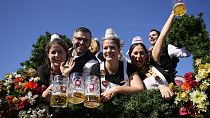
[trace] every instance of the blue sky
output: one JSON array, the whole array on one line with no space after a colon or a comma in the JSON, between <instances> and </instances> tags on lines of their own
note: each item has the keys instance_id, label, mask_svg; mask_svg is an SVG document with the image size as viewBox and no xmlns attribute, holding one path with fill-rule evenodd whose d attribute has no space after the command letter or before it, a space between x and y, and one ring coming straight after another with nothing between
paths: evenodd
<instances>
[{"instance_id":1,"label":"blue sky","mask_svg":"<svg viewBox=\"0 0 210 118\"><path fill-rule=\"evenodd\" d=\"M36 41L40 35L45 35L45 32L65 34L70 38L74 30L80 26L84 26L88 28L92 31L94 37L98 37L100 42L107 28L113 28L114 30L121 39L125 41L125 46L123 49L124 54L129 47L133 37L137 35L141 36L146 46L149 47L148 38L148 33L151 28L155 28L161 30L171 11L172 7L172 0L102 0L33 0L0 0L0 37L1 44L0 49L1 53L0 64L0 79L3 79L4 74L16 71L20 67L20 63L28 59L31 55L32 46ZM208 33L210 26L210 14L209 10L210 1L190 0L185 0L187 8L187 14L197 15L201 12L205 13L203 17L207 27ZM179 75L184 75L185 72L193 71L191 58L185 58L180 60L177 69Z\"/></svg>"}]
</instances>

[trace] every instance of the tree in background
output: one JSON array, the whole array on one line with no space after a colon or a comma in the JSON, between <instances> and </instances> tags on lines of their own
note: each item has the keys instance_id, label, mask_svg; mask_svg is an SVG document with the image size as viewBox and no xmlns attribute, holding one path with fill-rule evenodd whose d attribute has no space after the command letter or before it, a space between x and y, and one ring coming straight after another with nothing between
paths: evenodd
<instances>
[{"instance_id":1,"label":"tree in background","mask_svg":"<svg viewBox=\"0 0 210 118\"><path fill-rule=\"evenodd\" d=\"M45 52L45 48L48 42L50 41L51 35L49 32L46 32L44 37L42 34L37 40L36 44L33 44L32 47L32 56L27 60L21 63L20 63L23 67L36 69L45 62L46 56ZM69 44L70 48L72 45L69 38L65 37L67 36L65 35L58 34L61 38L67 40L65 41Z\"/></svg>"},{"instance_id":2,"label":"tree in background","mask_svg":"<svg viewBox=\"0 0 210 118\"><path fill-rule=\"evenodd\" d=\"M174 23L167 38L167 43L169 43L178 47L184 47L189 51L192 53L193 61L194 64L193 65L195 65L195 60L197 59L201 59L202 61L202 63L209 63L210 61L210 43L208 31L206 29L206 25L202 17L203 15L201 12L197 17L192 15L186 15L182 17L178 18L176 18ZM194 66L194 69L196 73L197 68Z\"/></svg>"},{"instance_id":3,"label":"tree in background","mask_svg":"<svg viewBox=\"0 0 210 118\"><path fill-rule=\"evenodd\" d=\"M132 117L136 118L140 117L142 118L153 117L153 118L177 116L178 112L173 100L167 101L163 100L159 91L149 90L145 90L141 94L123 95L116 96L112 100L105 104L101 104L98 109L92 109L84 108L83 104L77 105L69 105L70 111L66 110L73 117L77 116L80 117L90 117L97 118L102 116L107 117ZM176 19L170 32L167 38L167 42L174 45L178 47L184 47L192 53L194 64L196 59L200 59L204 62L201 63L210 63L210 45L209 36L207 31L206 26L202 18L202 12L196 17L192 15L187 16L187 15ZM45 45L49 42L51 35L50 33L46 32L45 36L40 36L37 41L36 44L32 45L32 57L20 64L24 67L37 69L37 67L45 62ZM69 39L64 35L59 35L65 39L70 46L72 46ZM197 70L195 66L194 66L195 73ZM66 117L67 114L62 114ZM63 113L61 109L61 114Z\"/></svg>"}]
</instances>

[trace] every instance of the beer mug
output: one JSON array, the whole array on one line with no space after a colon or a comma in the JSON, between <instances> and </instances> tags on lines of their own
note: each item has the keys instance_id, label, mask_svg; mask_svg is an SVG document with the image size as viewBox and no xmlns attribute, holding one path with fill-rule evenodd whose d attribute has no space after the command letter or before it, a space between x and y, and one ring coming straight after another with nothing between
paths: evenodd
<instances>
[{"instance_id":1,"label":"beer mug","mask_svg":"<svg viewBox=\"0 0 210 118\"><path fill-rule=\"evenodd\" d=\"M61 75L57 75L53 78L52 85L52 95L50 101L50 106L53 107L59 107L63 108L67 107L67 101L66 90L68 79L68 77L65 77Z\"/></svg>"},{"instance_id":2,"label":"beer mug","mask_svg":"<svg viewBox=\"0 0 210 118\"><path fill-rule=\"evenodd\" d=\"M100 104L100 85L99 78L97 76L91 75L92 76L87 76L85 79L85 99L83 103L85 107L91 108L95 108L99 106Z\"/></svg>"},{"instance_id":3,"label":"beer mug","mask_svg":"<svg viewBox=\"0 0 210 118\"><path fill-rule=\"evenodd\" d=\"M84 79L81 75L81 73L77 72L75 72L71 74L70 77L68 84L68 93L67 91L68 102L74 104L78 104L83 102L84 100Z\"/></svg>"},{"instance_id":4,"label":"beer mug","mask_svg":"<svg viewBox=\"0 0 210 118\"><path fill-rule=\"evenodd\" d=\"M173 0L173 10L175 15L178 16L183 16L186 12L186 7L184 1L185 0Z\"/></svg>"}]
</instances>

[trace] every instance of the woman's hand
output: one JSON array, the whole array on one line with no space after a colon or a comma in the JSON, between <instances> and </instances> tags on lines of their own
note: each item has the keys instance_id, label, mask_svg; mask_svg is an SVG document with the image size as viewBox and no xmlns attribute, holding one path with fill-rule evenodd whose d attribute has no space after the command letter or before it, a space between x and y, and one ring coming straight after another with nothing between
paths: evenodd
<instances>
[{"instance_id":1,"label":"woman's hand","mask_svg":"<svg viewBox=\"0 0 210 118\"><path fill-rule=\"evenodd\" d=\"M172 90L167 86L163 85L159 85L158 88L160 90L161 94L164 99L168 99L172 98L172 97L174 94Z\"/></svg>"},{"instance_id":2,"label":"woman's hand","mask_svg":"<svg viewBox=\"0 0 210 118\"><path fill-rule=\"evenodd\" d=\"M42 97L46 99L48 101L50 101L52 89L52 84L42 93Z\"/></svg>"},{"instance_id":3,"label":"woman's hand","mask_svg":"<svg viewBox=\"0 0 210 118\"><path fill-rule=\"evenodd\" d=\"M102 93L101 92L101 96L100 100L102 103L108 101L109 100L116 95L118 90L117 91L117 86L113 87L107 90Z\"/></svg>"},{"instance_id":4,"label":"woman's hand","mask_svg":"<svg viewBox=\"0 0 210 118\"><path fill-rule=\"evenodd\" d=\"M72 70L75 65L75 60L72 58L71 58L65 63L66 62L62 62L60 66L60 71L61 69L62 75L63 75L67 77L69 76L69 74Z\"/></svg>"}]
</instances>

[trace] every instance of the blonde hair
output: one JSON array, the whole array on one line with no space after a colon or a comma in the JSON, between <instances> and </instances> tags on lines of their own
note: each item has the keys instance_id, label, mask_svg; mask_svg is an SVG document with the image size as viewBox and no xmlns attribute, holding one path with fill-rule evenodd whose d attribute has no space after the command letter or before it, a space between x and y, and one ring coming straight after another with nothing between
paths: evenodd
<instances>
[{"instance_id":1,"label":"blonde hair","mask_svg":"<svg viewBox=\"0 0 210 118\"><path fill-rule=\"evenodd\" d=\"M91 39L91 43L89 49L92 53L96 54L100 49L100 45L98 41L93 39Z\"/></svg>"}]
</instances>

